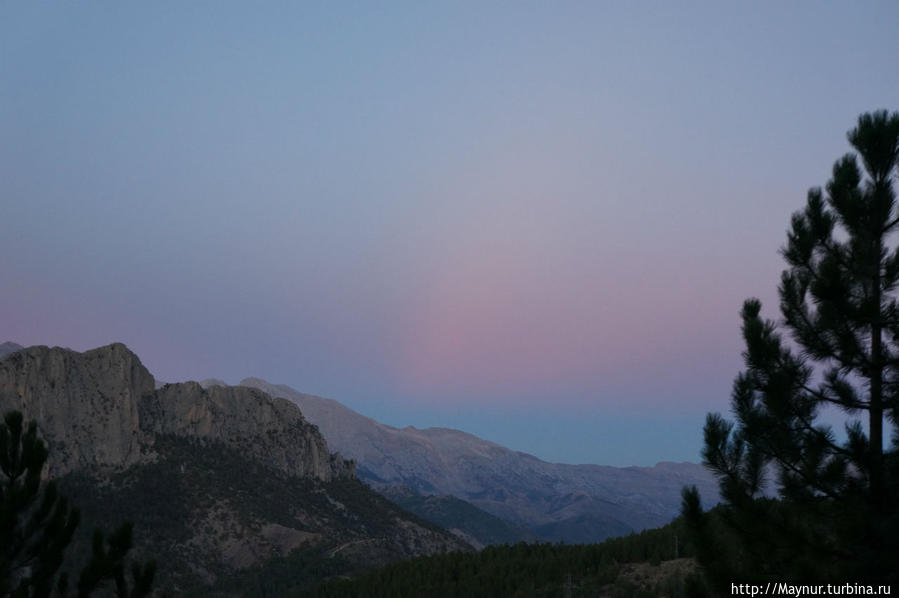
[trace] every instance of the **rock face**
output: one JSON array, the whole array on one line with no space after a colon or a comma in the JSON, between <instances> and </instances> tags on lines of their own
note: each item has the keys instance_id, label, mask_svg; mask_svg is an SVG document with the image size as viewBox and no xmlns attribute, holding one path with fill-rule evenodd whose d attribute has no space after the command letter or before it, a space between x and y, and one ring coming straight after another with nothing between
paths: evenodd
<instances>
[{"instance_id":1,"label":"rock face","mask_svg":"<svg viewBox=\"0 0 899 598\"><path fill-rule=\"evenodd\" d=\"M48 442L52 457L49 463L48 474L54 477L82 467L97 467L103 469L128 467L147 458L144 448L151 444L151 437L140 427L139 404L142 397L153 393L154 380L138 358L122 344L112 345L81 353L58 348L35 346L12 353L0 362L0 411L17 410L24 412L26 420L36 419L41 433Z\"/></svg>"},{"instance_id":2,"label":"rock face","mask_svg":"<svg viewBox=\"0 0 899 598\"><path fill-rule=\"evenodd\" d=\"M305 420L295 405L284 399L273 399L259 390L242 387L213 386L204 390L196 381L180 384L168 384L154 393L143 398L140 404L140 426L154 434L168 434L221 441L251 458L289 475L330 480L332 476L331 457L325 440L317 430Z\"/></svg>"},{"instance_id":3,"label":"rock face","mask_svg":"<svg viewBox=\"0 0 899 598\"><path fill-rule=\"evenodd\" d=\"M331 446L357 461L361 478L375 488L385 490L395 486L407 486L422 494L456 496L500 518L525 526L543 540L576 543L599 541L607 537L663 525L679 514L682 487L696 484L704 499L713 505L717 500L717 481L702 465L691 463L660 463L652 467L618 467L548 463L528 454L515 451L458 430L442 428L417 429L413 427L397 429L361 415L334 400L303 394L285 385L274 385L257 378L247 378L240 383L294 401L310 421L318 426Z\"/></svg>"},{"instance_id":4,"label":"rock face","mask_svg":"<svg viewBox=\"0 0 899 598\"><path fill-rule=\"evenodd\" d=\"M37 346L13 352L0 362L0 411L19 410L29 419L37 420L41 433L50 445L49 475L53 478L78 469L121 470L136 464L150 462L155 458L153 447L157 435L173 435L220 442L245 454L288 476L313 477L323 481L354 475L354 465L329 452L326 442L316 427L307 422L295 404L283 399L274 399L256 389L215 386L205 389L195 382L168 384L156 390L154 379L135 354L122 344L114 344L81 353L65 349Z\"/></svg>"}]
</instances>

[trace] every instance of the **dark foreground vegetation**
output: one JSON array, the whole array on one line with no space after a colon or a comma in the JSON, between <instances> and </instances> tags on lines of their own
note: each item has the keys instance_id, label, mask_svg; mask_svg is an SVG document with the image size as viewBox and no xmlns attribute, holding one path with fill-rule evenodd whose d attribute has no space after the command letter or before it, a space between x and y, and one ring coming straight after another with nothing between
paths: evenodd
<instances>
[{"instance_id":1,"label":"dark foreground vegetation","mask_svg":"<svg viewBox=\"0 0 899 598\"><path fill-rule=\"evenodd\" d=\"M380 597L437 597L591 596L640 597L683 596L688 578L695 576L694 546L687 540L685 523L680 518L667 526L591 545L537 544L520 544L488 547L478 553L453 553L419 558L390 565L353 580L334 580L308 592L297 594L295 598Z\"/></svg>"},{"instance_id":2,"label":"dark foreground vegetation","mask_svg":"<svg viewBox=\"0 0 899 598\"><path fill-rule=\"evenodd\" d=\"M73 538L81 523L81 510L60 493L55 481L43 482L41 477L48 455L46 444L38 438L36 422L24 425L22 412L12 411L5 414L0 426L0 547L0 596L29 598L77 596L81 598L103 591L121 598L141 598L148 595L152 588L156 566L154 561L143 564L132 561L129 568L128 554L132 546L132 524L126 521L110 534L106 534L99 525L89 532L90 541L78 551L70 550Z\"/></svg>"}]
</instances>

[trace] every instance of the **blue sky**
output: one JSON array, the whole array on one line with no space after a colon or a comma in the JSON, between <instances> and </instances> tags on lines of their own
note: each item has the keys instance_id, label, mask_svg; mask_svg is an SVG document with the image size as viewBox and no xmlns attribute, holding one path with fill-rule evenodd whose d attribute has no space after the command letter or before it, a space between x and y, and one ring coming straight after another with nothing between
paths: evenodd
<instances>
[{"instance_id":1,"label":"blue sky","mask_svg":"<svg viewBox=\"0 0 899 598\"><path fill-rule=\"evenodd\" d=\"M727 411L731 381L741 366L738 311L745 297L760 296L773 318L788 216L802 206L807 188L825 183L833 162L849 148L844 136L860 112L898 106L899 6L895 2L472 3L175 3L0 3L0 280L0 340L87 348L122 340L163 380L259 377L332 398L392 425L453 426L550 460L618 464L697 459L705 412Z\"/></svg>"}]
</instances>

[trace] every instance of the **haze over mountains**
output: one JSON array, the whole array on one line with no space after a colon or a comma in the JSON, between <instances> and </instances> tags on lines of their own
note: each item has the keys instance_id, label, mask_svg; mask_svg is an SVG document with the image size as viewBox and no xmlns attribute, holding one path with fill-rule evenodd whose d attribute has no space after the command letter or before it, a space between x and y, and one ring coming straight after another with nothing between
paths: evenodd
<instances>
[{"instance_id":1,"label":"haze over mountains","mask_svg":"<svg viewBox=\"0 0 899 598\"><path fill-rule=\"evenodd\" d=\"M411 427L399 429L379 423L348 408L337 401L305 394L285 385L275 385L258 378L246 378L240 383L295 402L310 422L316 424L333 448L356 460L359 477L381 491L394 487L407 487L425 495L451 495L471 503L493 515L524 526L540 539L573 543L599 541L607 537L663 525L679 514L682 487L695 484L703 496L713 501L718 494L717 482L701 465L690 463L660 463L653 467L617 467L548 463L528 454L515 451L458 430L439 428L418 429Z\"/></svg>"}]
</instances>

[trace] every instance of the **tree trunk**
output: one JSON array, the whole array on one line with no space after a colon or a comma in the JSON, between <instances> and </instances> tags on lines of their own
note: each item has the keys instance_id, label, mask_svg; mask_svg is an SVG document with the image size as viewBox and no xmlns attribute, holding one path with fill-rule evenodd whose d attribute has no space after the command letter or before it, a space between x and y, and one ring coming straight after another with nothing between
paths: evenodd
<instances>
[{"instance_id":1,"label":"tree trunk","mask_svg":"<svg viewBox=\"0 0 899 598\"><path fill-rule=\"evenodd\" d=\"M882 393L883 375L882 352L881 289L881 269L880 258L882 247L882 238L878 235L875 241L875 252L874 256L876 261L873 280L873 304L877 307L871 326L871 364L869 422L869 427L871 458L870 480L871 500L877 513L883 506L883 419Z\"/></svg>"}]
</instances>

